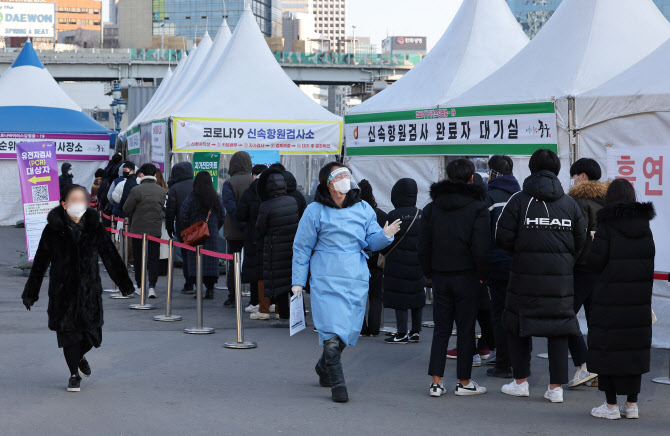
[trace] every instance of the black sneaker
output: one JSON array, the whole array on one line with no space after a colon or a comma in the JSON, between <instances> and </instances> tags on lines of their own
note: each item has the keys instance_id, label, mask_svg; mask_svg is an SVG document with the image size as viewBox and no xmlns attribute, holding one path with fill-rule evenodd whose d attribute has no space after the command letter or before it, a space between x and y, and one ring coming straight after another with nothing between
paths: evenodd
<instances>
[{"instance_id":1,"label":"black sneaker","mask_svg":"<svg viewBox=\"0 0 670 436\"><path fill-rule=\"evenodd\" d=\"M409 338L407 334L402 335L396 334L384 340L388 344L408 344L409 342Z\"/></svg>"},{"instance_id":2,"label":"black sneaker","mask_svg":"<svg viewBox=\"0 0 670 436\"><path fill-rule=\"evenodd\" d=\"M226 299L223 304L225 308L226 307L235 308L235 301L230 299Z\"/></svg>"},{"instance_id":3,"label":"black sneaker","mask_svg":"<svg viewBox=\"0 0 670 436\"><path fill-rule=\"evenodd\" d=\"M91 376L91 369L88 362L87 362L86 358L82 358L79 363L78 367L80 376L89 377Z\"/></svg>"},{"instance_id":4,"label":"black sneaker","mask_svg":"<svg viewBox=\"0 0 670 436\"><path fill-rule=\"evenodd\" d=\"M411 333L409 336L409 342L412 343L416 343L420 342L420 334L418 333Z\"/></svg>"},{"instance_id":5,"label":"black sneaker","mask_svg":"<svg viewBox=\"0 0 670 436\"><path fill-rule=\"evenodd\" d=\"M191 287L185 287L179 292L182 294L187 294L187 295L191 294L195 294L195 290Z\"/></svg>"},{"instance_id":6,"label":"black sneaker","mask_svg":"<svg viewBox=\"0 0 670 436\"><path fill-rule=\"evenodd\" d=\"M326 372L321 369L318 364L315 367L315 371L319 377L319 383L321 387L332 387L332 386L328 378L328 376Z\"/></svg>"},{"instance_id":7,"label":"black sneaker","mask_svg":"<svg viewBox=\"0 0 670 436\"><path fill-rule=\"evenodd\" d=\"M69 378L69 381L67 389L68 392L80 392L80 387L81 377L77 375L74 375Z\"/></svg>"},{"instance_id":8,"label":"black sneaker","mask_svg":"<svg viewBox=\"0 0 670 436\"><path fill-rule=\"evenodd\" d=\"M512 373L511 368L505 369L502 370L494 367L495 368L491 368L487 369L487 376L493 377L504 378L513 378L513 374Z\"/></svg>"},{"instance_id":9,"label":"black sneaker","mask_svg":"<svg viewBox=\"0 0 670 436\"><path fill-rule=\"evenodd\" d=\"M331 397L333 402L341 403L345 403L349 401L348 393L346 387L347 386L336 386L338 387L333 387L331 391Z\"/></svg>"}]
</instances>

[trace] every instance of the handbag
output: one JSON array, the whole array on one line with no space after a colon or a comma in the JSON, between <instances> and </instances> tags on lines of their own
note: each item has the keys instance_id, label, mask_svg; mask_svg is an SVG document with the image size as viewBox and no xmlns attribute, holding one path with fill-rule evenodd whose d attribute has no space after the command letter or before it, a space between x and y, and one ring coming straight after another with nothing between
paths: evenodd
<instances>
[{"instance_id":1,"label":"handbag","mask_svg":"<svg viewBox=\"0 0 670 436\"><path fill-rule=\"evenodd\" d=\"M208 226L208 222L211 212L211 208L208 213L207 217L205 221L200 221L187 228L181 232L182 239L185 244L192 246L196 246L201 244L210 237L210 234Z\"/></svg>"},{"instance_id":2,"label":"handbag","mask_svg":"<svg viewBox=\"0 0 670 436\"><path fill-rule=\"evenodd\" d=\"M417 209L415 216L412 221L410 225L405 233L389 251L385 254L379 253L377 263L377 267L383 269L385 266L386 259L392 252L402 241L409 232L417 218L418 217L419 209Z\"/></svg>"}]
</instances>

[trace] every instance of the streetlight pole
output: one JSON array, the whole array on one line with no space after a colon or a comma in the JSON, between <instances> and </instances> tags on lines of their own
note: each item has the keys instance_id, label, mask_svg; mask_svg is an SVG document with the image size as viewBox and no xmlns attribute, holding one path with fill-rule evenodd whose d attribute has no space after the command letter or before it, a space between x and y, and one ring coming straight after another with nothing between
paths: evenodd
<instances>
[{"instance_id":1,"label":"streetlight pole","mask_svg":"<svg viewBox=\"0 0 670 436\"><path fill-rule=\"evenodd\" d=\"M120 125L123 115L126 111L127 105L125 101L122 97L122 91L120 87L118 81L114 87L112 91L113 102L111 103L110 108L115 120L116 124L116 130L119 134L121 130Z\"/></svg>"}]
</instances>

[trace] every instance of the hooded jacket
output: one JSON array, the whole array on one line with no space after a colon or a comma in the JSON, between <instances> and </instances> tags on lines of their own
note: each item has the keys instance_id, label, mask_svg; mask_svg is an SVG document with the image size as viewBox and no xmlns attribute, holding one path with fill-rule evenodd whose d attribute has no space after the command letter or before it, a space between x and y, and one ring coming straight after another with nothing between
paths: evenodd
<instances>
[{"instance_id":1,"label":"hooded jacket","mask_svg":"<svg viewBox=\"0 0 670 436\"><path fill-rule=\"evenodd\" d=\"M172 168L170 178L168 182L169 187L165 213L165 222L167 233L171 238L174 233L181 242L181 233L186 227L180 218L180 213L183 203L193 189L194 174L191 162L179 162Z\"/></svg>"},{"instance_id":2,"label":"hooded jacket","mask_svg":"<svg viewBox=\"0 0 670 436\"><path fill-rule=\"evenodd\" d=\"M418 255L418 244L421 233L421 227L422 211L416 208L418 189L416 181L410 178L404 178L397 181L392 189L391 200L395 209L388 214L387 221L391 223L398 219L402 221L400 230L395 236L395 242L381 252L388 255L385 262L383 285L383 295L384 307L396 309L410 309L423 307L425 303L425 287L424 276ZM416 215L415 223L410 227Z\"/></svg>"},{"instance_id":3,"label":"hooded jacket","mask_svg":"<svg viewBox=\"0 0 670 436\"><path fill-rule=\"evenodd\" d=\"M542 170L531 175L524 181L523 190L512 196L503 210L497 223L496 240L499 247L512 252L513 257L502 322L504 327L513 334L523 337L557 337L581 334L573 307L574 300L573 271L575 256L583 246L586 237L584 222L580 209L576 202L564 193L559 180L553 172Z\"/></svg>"},{"instance_id":4,"label":"hooded jacket","mask_svg":"<svg viewBox=\"0 0 670 436\"><path fill-rule=\"evenodd\" d=\"M575 268L581 270L586 271L590 270L585 260L593 243L589 232L596 231L598 225L597 214L605 205L605 197L609 186L609 182L590 181L584 181L572 187L568 193L577 203L581 209L585 224L587 238L584 246L577 258Z\"/></svg>"},{"instance_id":5,"label":"hooded jacket","mask_svg":"<svg viewBox=\"0 0 670 436\"><path fill-rule=\"evenodd\" d=\"M145 176L139 185L135 186L130 192L128 197L123 206L124 212L131 217L130 222L130 232L140 234L146 233L149 235L160 238L162 234L162 225L163 211L165 206L166 192L164 188L156 183L156 178L152 176Z\"/></svg>"},{"instance_id":6,"label":"hooded jacket","mask_svg":"<svg viewBox=\"0 0 670 436\"><path fill-rule=\"evenodd\" d=\"M242 272L242 277L243 283L257 282L262 279L262 245L257 244L256 231L255 229L261 203L261 200L257 190L258 184L257 178L244 192L241 198L236 211L236 217L238 221L245 224L244 231L244 254Z\"/></svg>"},{"instance_id":7,"label":"hooded jacket","mask_svg":"<svg viewBox=\"0 0 670 436\"><path fill-rule=\"evenodd\" d=\"M88 208L84 215L84 225L77 241L68 227L63 206L58 206L49 212L46 225L42 234L28 281L25 286L22 298L34 303L39 299L40 288L47 269L51 265L49 281L48 325L51 330L61 332L82 331L102 327L103 321L102 288L98 262L99 257L112 280L117 284L123 295L131 295L134 291L134 286L128 275L127 269L108 235L100 223L98 214L94 209Z\"/></svg>"},{"instance_id":8,"label":"hooded jacket","mask_svg":"<svg viewBox=\"0 0 670 436\"><path fill-rule=\"evenodd\" d=\"M226 240L231 240L242 241L244 236L243 231L244 227L243 223L238 222L236 216L236 209L243 193L254 180L251 174L252 166L251 156L246 151L237 151L231 158L229 169L230 177L224 182L222 190L222 197L224 206L226 210L224 229L224 236Z\"/></svg>"},{"instance_id":9,"label":"hooded jacket","mask_svg":"<svg viewBox=\"0 0 670 436\"><path fill-rule=\"evenodd\" d=\"M490 267L490 278L496 280L507 281L509 277L510 266L512 259L512 254L498 246L495 240L495 236L496 224L503 209L512 195L521 190L519 183L513 175L506 175L489 180L487 190L487 202L489 209L491 236L491 250L489 255Z\"/></svg>"},{"instance_id":10,"label":"hooded jacket","mask_svg":"<svg viewBox=\"0 0 670 436\"><path fill-rule=\"evenodd\" d=\"M287 190L287 195L294 198L298 205L300 218L303 214L307 206L306 200L302 193L297 190L297 182L294 176L291 172L287 171L283 171L284 178L286 182Z\"/></svg>"},{"instance_id":11,"label":"hooded jacket","mask_svg":"<svg viewBox=\"0 0 670 436\"><path fill-rule=\"evenodd\" d=\"M292 272L293 244L299 221L299 214L298 205L295 199L286 194L286 183L281 170L275 169L269 169L260 174L258 181L258 191L262 202L260 206L256 227L256 237L263 243L262 266L265 294L269 297L275 297L288 294L292 286Z\"/></svg>"},{"instance_id":12,"label":"hooded jacket","mask_svg":"<svg viewBox=\"0 0 670 436\"><path fill-rule=\"evenodd\" d=\"M590 309L587 365L590 371L603 375L614 375L619 376L644 374L650 371L650 351L652 338L651 305L654 270L655 246L649 222L656 216L652 203L623 202L607 205L596 214L599 224L592 247L586 259L591 270L601 275L593 295Z\"/></svg>"},{"instance_id":13,"label":"hooded jacket","mask_svg":"<svg viewBox=\"0 0 670 436\"><path fill-rule=\"evenodd\" d=\"M477 184L468 184L457 181L446 180L433 184L430 189L431 202L423 210L421 233L419 240L419 256L425 277L431 277L435 273L448 275L463 274L474 274L481 280L485 280L488 274L488 254L490 243L488 207L485 202L485 187Z\"/></svg>"},{"instance_id":14,"label":"hooded jacket","mask_svg":"<svg viewBox=\"0 0 670 436\"><path fill-rule=\"evenodd\" d=\"M60 190L61 190L66 186L73 184L73 175L68 174L68 172L72 166L70 163L66 162L62 164L61 169L61 174L59 177L59 186Z\"/></svg>"}]
</instances>

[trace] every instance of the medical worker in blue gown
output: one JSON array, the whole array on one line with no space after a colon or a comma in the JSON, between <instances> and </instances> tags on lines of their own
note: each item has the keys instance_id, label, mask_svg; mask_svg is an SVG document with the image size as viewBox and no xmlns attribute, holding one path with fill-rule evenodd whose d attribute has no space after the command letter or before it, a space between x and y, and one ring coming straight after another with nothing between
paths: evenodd
<instances>
[{"instance_id":1,"label":"medical worker in blue gown","mask_svg":"<svg viewBox=\"0 0 670 436\"><path fill-rule=\"evenodd\" d=\"M319 334L319 340L323 345L323 353L315 368L322 387L331 387L333 402L348 402L348 396L340 358L343 349L348 345L355 345L359 336L365 312L368 289L369 275L364 249L378 251L389 245L400 228L400 220L382 228L378 225L374 209L360 198L360 192L348 168L337 162L332 162L323 167L319 174L319 183L313 203L308 206L300 222L293 246L292 292L300 295L310 275L312 317Z\"/></svg>"}]
</instances>

